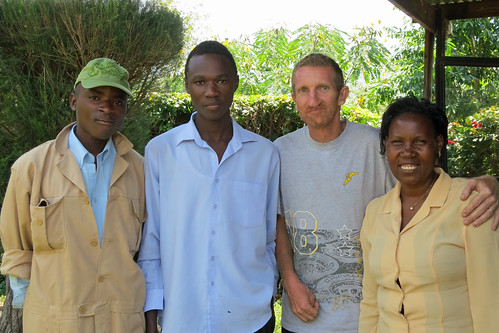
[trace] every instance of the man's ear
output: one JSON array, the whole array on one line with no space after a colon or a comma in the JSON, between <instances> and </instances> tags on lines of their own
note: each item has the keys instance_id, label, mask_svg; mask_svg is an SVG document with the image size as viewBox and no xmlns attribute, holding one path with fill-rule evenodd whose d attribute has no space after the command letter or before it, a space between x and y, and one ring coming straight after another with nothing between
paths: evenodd
<instances>
[{"instance_id":1,"label":"man's ear","mask_svg":"<svg viewBox=\"0 0 499 333\"><path fill-rule=\"evenodd\" d=\"M236 91L237 91L239 84L239 77L237 74L235 77L235 83L234 94L235 92Z\"/></svg>"},{"instance_id":2,"label":"man's ear","mask_svg":"<svg viewBox=\"0 0 499 333\"><path fill-rule=\"evenodd\" d=\"M69 97L69 105L71 109L71 110L76 111L77 101L77 99L75 93L71 93Z\"/></svg>"},{"instance_id":3,"label":"man's ear","mask_svg":"<svg viewBox=\"0 0 499 333\"><path fill-rule=\"evenodd\" d=\"M345 103L347 98L348 98L349 92L349 88L348 86L344 86L340 89L338 99L338 105L341 106Z\"/></svg>"}]
</instances>

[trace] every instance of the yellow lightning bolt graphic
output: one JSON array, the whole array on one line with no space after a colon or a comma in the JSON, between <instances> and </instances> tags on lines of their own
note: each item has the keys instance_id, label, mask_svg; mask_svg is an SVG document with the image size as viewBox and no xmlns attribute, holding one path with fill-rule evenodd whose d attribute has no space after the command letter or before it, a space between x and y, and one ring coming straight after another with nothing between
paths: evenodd
<instances>
[{"instance_id":1,"label":"yellow lightning bolt graphic","mask_svg":"<svg viewBox=\"0 0 499 333\"><path fill-rule=\"evenodd\" d=\"M351 181L352 176L353 176L358 174L358 172L351 172L347 174L346 175L346 179L344 183L344 185L345 185Z\"/></svg>"}]
</instances>

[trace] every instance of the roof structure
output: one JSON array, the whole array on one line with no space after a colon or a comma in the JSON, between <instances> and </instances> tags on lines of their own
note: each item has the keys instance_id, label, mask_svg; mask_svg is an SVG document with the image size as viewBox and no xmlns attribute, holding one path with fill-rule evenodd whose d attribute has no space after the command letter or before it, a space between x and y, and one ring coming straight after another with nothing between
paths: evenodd
<instances>
[{"instance_id":1,"label":"roof structure","mask_svg":"<svg viewBox=\"0 0 499 333\"><path fill-rule=\"evenodd\" d=\"M431 100L433 88L433 68L435 68L435 101L444 111L446 106L445 97L445 66L485 67L494 67L499 68L499 58L471 57L453 57L445 56L445 46L449 25L449 21L454 20L493 17L499 17L499 0L388 0L394 5L409 16L414 21L422 25L425 29L424 89L423 92L423 97ZM445 149L441 159L444 169L447 169L447 155ZM436 53L435 50L435 39L436 41Z\"/></svg>"},{"instance_id":2,"label":"roof structure","mask_svg":"<svg viewBox=\"0 0 499 333\"><path fill-rule=\"evenodd\" d=\"M388 0L394 5L408 15L416 22L420 23L425 29L435 34L440 26L439 22L443 19L450 20L491 17L499 16L499 0Z\"/></svg>"},{"instance_id":3,"label":"roof structure","mask_svg":"<svg viewBox=\"0 0 499 333\"><path fill-rule=\"evenodd\" d=\"M499 17L499 0L388 0L394 5L426 29L425 54L425 80L423 96L431 100L433 82L432 81L433 65L435 62L435 94L437 104L442 107L445 107L445 66L495 67L499 67L499 58L471 57L445 57L445 43L450 20L466 19L490 17ZM436 36L436 60L433 56L435 41Z\"/></svg>"}]
</instances>

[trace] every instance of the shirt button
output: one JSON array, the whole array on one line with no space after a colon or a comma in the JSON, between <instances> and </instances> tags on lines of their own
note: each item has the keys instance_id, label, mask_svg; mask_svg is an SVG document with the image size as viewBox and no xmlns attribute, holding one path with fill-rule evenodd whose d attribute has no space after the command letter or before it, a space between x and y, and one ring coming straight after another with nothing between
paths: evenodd
<instances>
[{"instance_id":1,"label":"shirt button","mask_svg":"<svg viewBox=\"0 0 499 333\"><path fill-rule=\"evenodd\" d=\"M82 305L83 306L80 306L78 311L80 312L78 313L84 314L88 311L87 310L86 306Z\"/></svg>"},{"instance_id":2,"label":"shirt button","mask_svg":"<svg viewBox=\"0 0 499 333\"><path fill-rule=\"evenodd\" d=\"M211 281L210 285L211 283L211 286L214 286L215 282L214 284L214 281Z\"/></svg>"},{"instance_id":3,"label":"shirt button","mask_svg":"<svg viewBox=\"0 0 499 333\"><path fill-rule=\"evenodd\" d=\"M93 240L90 242L91 246L96 247L98 244L99 243L95 240Z\"/></svg>"},{"instance_id":4,"label":"shirt button","mask_svg":"<svg viewBox=\"0 0 499 333\"><path fill-rule=\"evenodd\" d=\"M214 235L217 233L215 231L211 231L211 234Z\"/></svg>"},{"instance_id":5,"label":"shirt button","mask_svg":"<svg viewBox=\"0 0 499 333\"><path fill-rule=\"evenodd\" d=\"M214 255L213 257L212 255L210 259L212 260L210 261L212 261L216 260L215 259Z\"/></svg>"},{"instance_id":6,"label":"shirt button","mask_svg":"<svg viewBox=\"0 0 499 333\"><path fill-rule=\"evenodd\" d=\"M217 204L214 204L213 207L215 210L217 208Z\"/></svg>"},{"instance_id":7,"label":"shirt button","mask_svg":"<svg viewBox=\"0 0 499 333\"><path fill-rule=\"evenodd\" d=\"M217 179L219 178L215 179L215 183L219 183L219 179Z\"/></svg>"},{"instance_id":8,"label":"shirt button","mask_svg":"<svg viewBox=\"0 0 499 333\"><path fill-rule=\"evenodd\" d=\"M105 279L104 276L99 276L98 281L100 282L104 282Z\"/></svg>"},{"instance_id":9,"label":"shirt button","mask_svg":"<svg viewBox=\"0 0 499 333\"><path fill-rule=\"evenodd\" d=\"M41 220L37 220L36 223L37 226L42 226L43 225L43 221Z\"/></svg>"}]
</instances>

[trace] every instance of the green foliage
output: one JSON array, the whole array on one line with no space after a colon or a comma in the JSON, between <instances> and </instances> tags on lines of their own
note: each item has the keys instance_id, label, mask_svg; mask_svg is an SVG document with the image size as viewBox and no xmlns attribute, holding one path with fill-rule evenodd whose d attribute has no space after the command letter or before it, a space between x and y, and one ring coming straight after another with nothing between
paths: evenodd
<instances>
[{"instance_id":1,"label":"green foliage","mask_svg":"<svg viewBox=\"0 0 499 333\"><path fill-rule=\"evenodd\" d=\"M239 93L250 95L278 95L290 93L292 70L295 64L306 55L313 52L319 52L327 54L336 59L341 65L345 49L344 33L327 25L306 25L293 32L285 28L261 30L255 36L255 41L251 42L248 38L240 41L225 42L225 44L233 54L239 69L240 75Z\"/></svg>"},{"instance_id":2,"label":"green foliage","mask_svg":"<svg viewBox=\"0 0 499 333\"><path fill-rule=\"evenodd\" d=\"M145 106L144 111L152 116L151 129L151 135L154 137L175 127L189 121L191 113L193 112L193 107L189 95L185 93L174 93L170 94L164 93L152 93L149 97L149 102Z\"/></svg>"},{"instance_id":3,"label":"green foliage","mask_svg":"<svg viewBox=\"0 0 499 333\"><path fill-rule=\"evenodd\" d=\"M454 120L462 121L482 109L496 105L499 100L499 73L497 68L465 67L446 67L446 105L448 116ZM499 18L485 18L466 20L452 21L452 31L447 41L446 55L460 57L484 57L499 58Z\"/></svg>"},{"instance_id":4,"label":"green foliage","mask_svg":"<svg viewBox=\"0 0 499 333\"><path fill-rule=\"evenodd\" d=\"M272 141L299 128L304 126L292 100L288 95L271 96L255 95L235 95L232 107L231 114L240 125L249 130L265 137ZM189 95L184 93L153 93L149 98L145 111L151 114L152 120L151 134L155 136L175 127L188 122L193 110ZM375 127L379 127L380 121L379 114L354 106L342 107L342 118Z\"/></svg>"},{"instance_id":5,"label":"green foliage","mask_svg":"<svg viewBox=\"0 0 499 333\"><path fill-rule=\"evenodd\" d=\"M281 333L281 322L282 312L281 299L278 300L274 302L274 311L276 319L274 331L274 333Z\"/></svg>"},{"instance_id":6,"label":"green foliage","mask_svg":"<svg viewBox=\"0 0 499 333\"><path fill-rule=\"evenodd\" d=\"M449 127L448 163L449 173L453 176L469 177L486 174L492 175L498 177L499 175L499 107L495 107L488 109L484 109L465 119L463 123L459 122L452 122Z\"/></svg>"},{"instance_id":7,"label":"green foliage","mask_svg":"<svg viewBox=\"0 0 499 333\"><path fill-rule=\"evenodd\" d=\"M424 47L425 36L424 29L418 25L407 22L405 26L388 28L387 31L388 37L396 41L393 51L389 57L388 64L384 69L380 76L374 78L366 88L366 106L370 109L377 108L381 105L387 105L395 98L408 95L413 96L422 97L424 80Z\"/></svg>"},{"instance_id":8,"label":"green foliage","mask_svg":"<svg viewBox=\"0 0 499 333\"><path fill-rule=\"evenodd\" d=\"M273 140L298 128L303 126L300 116L294 109L294 104L289 96L268 96L254 95L250 96L242 95L235 95L231 113L235 120L242 126L251 131ZM153 118L151 132L155 136L181 124L188 122L193 109L189 95L185 94L167 94L155 93L150 96L150 102L146 110L151 113Z\"/></svg>"},{"instance_id":9,"label":"green foliage","mask_svg":"<svg viewBox=\"0 0 499 333\"><path fill-rule=\"evenodd\" d=\"M344 63L349 65L344 70L347 81L354 83L360 80L367 85L372 81L380 78L382 73L389 63L388 61L390 53L388 49L376 39L381 37L381 31L375 29L371 27L358 28L356 34L351 37L351 45Z\"/></svg>"},{"instance_id":10,"label":"green foliage","mask_svg":"<svg viewBox=\"0 0 499 333\"><path fill-rule=\"evenodd\" d=\"M156 1L126 0L0 0L0 192L2 196L9 176L9 167L17 157L31 148L54 137L64 125L76 119L68 106L68 97L71 92L74 81L81 68L90 60L97 57L111 57L129 70L131 83L136 98L131 100L124 131L140 152L150 136L148 118L139 111L147 91L154 88L165 72L178 65L179 51L183 44L183 23L179 14Z\"/></svg>"},{"instance_id":11,"label":"green foliage","mask_svg":"<svg viewBox=\"0 0 499 333\"><path fill-rule=\"evenodd\" d=\"M368 95L373 96L375 103L386 103L398 96L409 95L421 97L423 90L423 78L425 34L422 27L408 23L405 27L388 29L390 37L398 41L395 51L392 57L390 69L383 78L371 86ZM454 67L448 66L446 70L445 84L446 88L446 111L450 119L462 121L482 109L496 105L499 98L499 73L496 68L466 67ZM452 21L452 28L446 43L446 56L461 57L499 57L499 50L497 46L499 42L499 20L494 18L476 19Z\"/></svg>"},{"instance_id":12,"label":"green foliage","mask_svg":"<svg viewBox=\"0 0 499 333\"><path fill-rule=\"evenodd\" d=\"M1 280L0 278L0 303L3 303L5 301L6 289L6 282L5 277L2 276Z\"/></svg>"}]
</instances>

